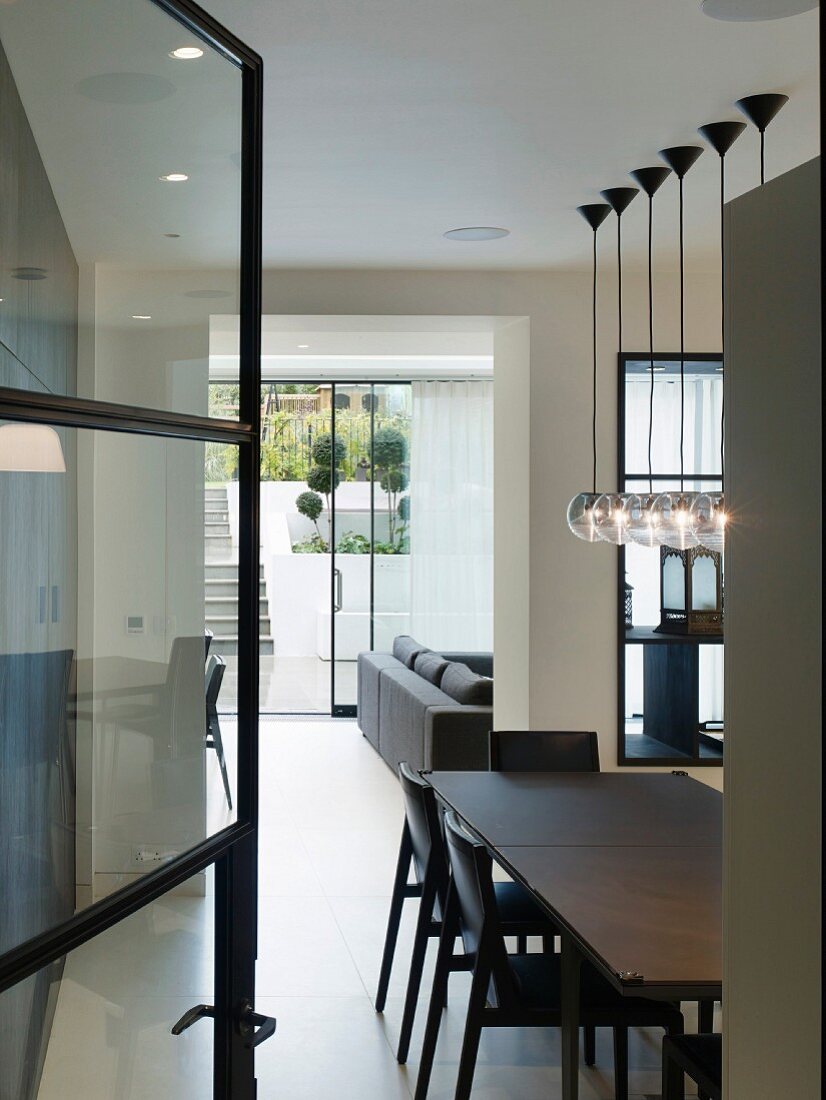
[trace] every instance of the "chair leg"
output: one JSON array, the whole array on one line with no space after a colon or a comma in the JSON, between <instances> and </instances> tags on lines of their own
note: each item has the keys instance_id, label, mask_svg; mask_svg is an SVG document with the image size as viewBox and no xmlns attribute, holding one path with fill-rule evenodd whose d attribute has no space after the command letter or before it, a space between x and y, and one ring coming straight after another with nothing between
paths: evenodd
<instances>
[{"instance_id":1,"label":"chair leg","mask_svg":"<svg viewBox=\"0 0 826 1100\"><path fill-rule=\"evenodd\" d=\"M223 744L219 721L216 714L210 721L210 728L212 739L219 765L228 808L232 811L232 802Z\"/></svg>"},{"instance_id":2,"label":"chair leg","mask_svg":"<svg viewBox=\"0 0 826 1100\"><path fill-rule=\"evenodd\" d=\"M402 834L392 896L375 1006L377 1012L383 1012L385 1006L405 894L405 887L412 857L412 844L406 820Z\"/></svg>"},{"instance_id":3,"label":"chair leg","mask_svg":"<svg viewBox=\"0 0 826 1100\"><path fill-rule=\"evenodd\" d=\"M615 1092L616 1100L628 1100L628 1027L617 1026L613 1028Z\"/></svg>"},{"instance_id":4,"label":"chair leg","mask_svg":"<svg viewBox=\"0 0 826 1100\"><path fill-rule=\"evenodd\" d=\"M452 881L449 885L443 918L433 983L415 1091L415 1100L426 1100L440 1027L442 1008L447 1002L447 989L454 948L456 928L456 902Z\"/></svg>"},{"instance_id":5,"label":"chair leg","mask_svg":"<svg viewBox=\"0 0 826 1100\"><path fill-rule=\"evenodd\" d=\"M431 932L436 891L433 872L426 872L415 935L397 1055L397 1061L401 1064L405 1064L407 1060L427 947Z\"/></svg>"},{"instance_id":6,"label":"chair leg","mask_svg":"<svg viewBox=\"0 0 826 1100\"><path fill-rule=\"evenodd\" d=\"M478 964L474 972L469 1002L455 1094L455 1100L470 1100L482 1027L482 1018L485 1010L487 990L490 977L489 968Z\"/></svg>"},{"instance_id":7,"label":"chair leg","mask_svg":"<svg viewBox=\"0 0 826 1100\"><path fill-rule=\"evenodd\" d=\"M594 1067L596 1060L596 1028L592 1025L584 1025L584 1061L587 1066Z\"/></svg>"},{"instance_id":8,"label":"chair leg","mask_svg":"<svg viewBox=\"0 0 826 1100\"><path fill-rule=\"evenodd\" d=\"M714 1024L714 1000L702 1000L698 1002L698 1033L703 1034L708 1034L713 1032ZM698 1100L709 1100L709 1096L702 1089L698 1089Z\"/></svg>"},{"instance_id":9,"label":"chair leg","mask_svg":"<svg viewBox=\"0 0 826 1100\"><path fill-rule=\"evenodd\" d=\"M684 1077L682 1069L673 1059L668 1056L667 1048L664 1048L663 1057L662 1084L662 1100L685 1100L684 1083Z\"/></svg>"}]
</instances>

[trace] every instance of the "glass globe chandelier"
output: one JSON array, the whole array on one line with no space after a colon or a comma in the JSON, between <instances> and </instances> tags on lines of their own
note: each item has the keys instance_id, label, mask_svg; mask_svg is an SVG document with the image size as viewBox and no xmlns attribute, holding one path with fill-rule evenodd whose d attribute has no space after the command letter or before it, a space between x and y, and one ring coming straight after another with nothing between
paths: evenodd
<instances>
[{"instance_id":1,"label":"glass globe chandelier","mask_svg":"<svg viewBox=\"0 0 826 1100\"><path fill-rule=\"evenodd\" d=\"M596 203L577 207L578 211L591 227L593 234L592 334L593 376L593 404L592 427L593 468L592 491L579 493L570 501L567 512L568 527L575 536L587 542L599 542L600 538L598 531L597 512L596 505L601 496L597 491L597 231L612 208L606 203Z\"/></svg>"}]
</instances>

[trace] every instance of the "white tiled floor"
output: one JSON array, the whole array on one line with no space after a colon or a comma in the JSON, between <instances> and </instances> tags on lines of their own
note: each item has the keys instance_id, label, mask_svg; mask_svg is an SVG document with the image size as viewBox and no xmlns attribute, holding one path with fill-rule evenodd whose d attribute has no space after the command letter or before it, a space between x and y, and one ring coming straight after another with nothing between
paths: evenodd
<instances>
[{"instance_id":1,"label":"white tiled floor","mask_svg":"<svg viewBox=\"0 0 826 1100\"><path fill-rule=\"evenodd\" d=\"M398 782L350 721L282 721L262 723L260 924L257 1010L278 1017L278 1031L256 1056L260 1100L409 1100L414 1087L428 985L427 973L408 1067L399 1067L394 1058L416 903L408 903L386 1012L378 1017L373 1004L402 817ZM38 1100L207 1100L211 1095L211 1030L203 1021L177 1039L168 1034L172 1023L189 1006L212 998L212 898L172 897L159 901L74 953L68 959ZM559 1097L559 1032L510 1029L484 1033L475 1080L474 1100L552 1100ZM444 1020L430 1092L431 1100L452 1098L462 1033L466 975L452 978L451 1003ZM631 1037L631 1091L634 1098L659 1095L660 1032L638 1032ZM613 1096L610 1032L599 1036L597 1068L582 1070L581 1100L602 1100ZM694 1026L689 1005L687 1027Z\"/></svg>"}]
</instances>

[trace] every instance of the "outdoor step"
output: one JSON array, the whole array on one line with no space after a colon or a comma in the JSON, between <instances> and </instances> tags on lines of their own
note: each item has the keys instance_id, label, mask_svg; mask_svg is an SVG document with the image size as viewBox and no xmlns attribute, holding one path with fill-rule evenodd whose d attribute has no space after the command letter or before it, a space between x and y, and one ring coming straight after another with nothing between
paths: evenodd
<instances>
[{"instance_id":1,"label":"outdoor step","mask_svg":"<svg viewBox=\"0 0 826 1100\"><path fill-rule=\"evenodd\" d=\"M233 578L209 579L205 579L205 595L207 599L212 598L225 598L237 600L238 596L238 581L237 576ZM259 582L259 594L262 598L266 596L266 581L262 578Z\"/></svg>"},{"instance_id":2,"label":"outdoor step","mask_svg":"<svg viewBox=\"0 0 826 1100\"><path fill-rule=\"evenodd\" d=\"M205 577L215 579L230 579L237 580L238 574L238 561L223 561L219 562L205 562ZM263 562L259 562L259 577L263 579L264 573L264 567Z\"/></svg>"},{"instance_id":3,"label":"outdoor step","mask_svg":"<svg viewBox=\"0 0 826 1100\"><path fill-rule=\"evenodd\" d=\"M206 521L204 527L206 536L213 535L230 535L230 527L228 521Z\"/></svg>"},{"instance_id":4,"label":"outdoor step","mask_svg":"<svg viewBox=\"0 0 826 1100\"><path fill-rule=\"evenodd\" d=\"M225 597L215 597L208 594L205 600L205 610L208 618L224 616L231 616L237 618L238 610L238 603L237 598ZM259 600L259 615L265 617L268 613L268 601L264 595Z\"/></svg>"},{"instance_id":5,"label":"outdoor step","mask_svg":"<svg viewBox=\"0 0 826 1100\"><path fill-rule=\"evenodd\" d=\"M211 644L211 652L221 656L232 656L237 655L238 649L238 642L237 635L226 635L222 636L215 636ZM274 652L274 645L273 638L268 635L259 637L259 655L272 655Z\"/></svg>"},{"instance_id":6,"label":"outdoor step","mask_svg":"<svg viewBox=\"0 0 826 1100\"><path fill-rule=\"evenodd\" d=\"M212 522L216 521L221 522L229 522L229 512L225 509L205 509L204 517L206 522Z\"/></svg>"},{"instance_id":7,"label":"outdoor step","mask_svg":"<svg viewBox=\"0 0 826 1100\"><path fill-rule=\"evenodd\" d=\"M238 619L238 615L207 615L205 618L205 625L216 634L224 635L237 633ZM268 616L259 616L259 634L266 635L270 633L270 621Z\"/></svg>"}]
</instances>

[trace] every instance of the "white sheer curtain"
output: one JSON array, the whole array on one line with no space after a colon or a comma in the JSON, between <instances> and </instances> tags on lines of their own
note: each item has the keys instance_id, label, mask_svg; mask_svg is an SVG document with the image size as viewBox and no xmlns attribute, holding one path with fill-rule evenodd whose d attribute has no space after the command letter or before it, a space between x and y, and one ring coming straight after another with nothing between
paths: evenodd
<instances>
[{"instance_id":1,"label":"white sheer curtain","mask_svg":"<svg viewBox=\"0 0 826 1100\"><path fill-rule=\"evenodd\" d=\"M410 477L411 634L419 641L435 650L493 650L493 382L487 381L413 382L412 387L411 468Z\"/></svg>"}]
</instances>

